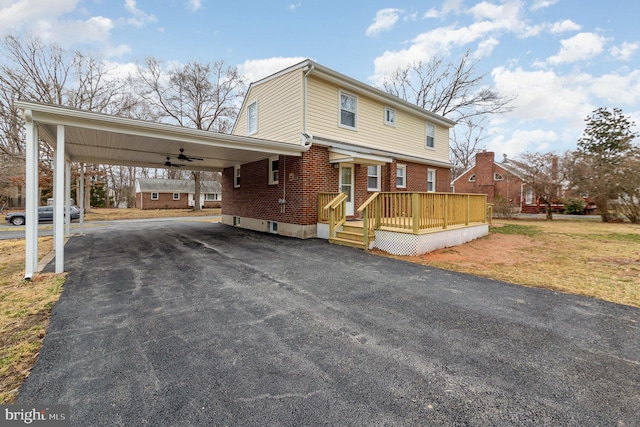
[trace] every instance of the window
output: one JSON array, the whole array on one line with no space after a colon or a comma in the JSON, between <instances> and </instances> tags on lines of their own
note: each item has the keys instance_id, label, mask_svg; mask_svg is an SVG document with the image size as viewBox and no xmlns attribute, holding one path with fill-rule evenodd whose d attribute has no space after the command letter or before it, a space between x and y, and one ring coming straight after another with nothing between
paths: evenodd
<instances>
[{"instance_id":1,"label":"window","mask_svg":"<svg viewBox=\"0 0 640 427\"><path fill-rule=\"evenodd\" d=\"M406 165L397 165L396 174L396 187L399 188L406 188Z\"/></svg>"},{"instance_id":2,"label":"window","mask_svg":"<svg viewBox=\"0 0 640 427\"><path fill-rule=\"evenodd\" d=\"M355 129L357 128L357 97L340 92L340 126Z\"/></svg>"},{"instance_id":3,"label":"window","mask_svg":"<svg viewBox=\"0 0 640 427\"><path fill-rule=\"evenodd\" d=\"M494 180L499 181L503 180L503 176L502 175L498 173L494 173Z\"/></svg>"},{"instance_id":4,"label":"window","mask_svg":"<svg viewBox=\"0 0 640 427\"><path fill-rule=\"evenodd\" d=\"M384 123L387 125L394 126L395 128L396 118L396 114L395 110L389 107L385 107L384 110Z\"/></svg>"},{"instance_id":5,"label":"window","mask_svg":"<svg viewBox=\"0 0 640 427\"><path fill-rule=\"evenodd\" d=\"M436 186L436 170L432 169L428 169L427 176L427 191L430 192L435 192Z\"/></svg>"},{"instance_id":6,"label":"window","mask_svg":"<svg viewBox=\"0 0 640 427\"><path fill-rule=\"evenodd\" d=\"M250 135L256 133L258 129L258 120L257 101L255 101L247 106L247 135Z\"/></svg>"},{"instance_id":7,"label":"window","mask_svg":"<svg viewBox=\"0 0 640 427\"><path fill-rule=\"evenodd\" d=\"M173 193L173 200L180 200L180 193Z\"/></svg>"},{"instance_id":8,"label":"window","mask_svg":"<svg viewBox=\"0 0 640 427\"><path fill-rule=\"evenodd\" d=\"M271 185L280 183L279 182L279 157L277 156L269 158L269 184Z\"/></svg>"},{"instance_id":9,"label":"window","mask_svg":"<svg viewBox=\"0 0 640 427\"><path fill-rule=\"evenodd\" d=\"M468 181L469 179L469 182L475 182L476 180L476 176L477 175L473 174L469 177Z\"/></svg>"},{"instance_id":10,"label":"window","mask_svg":"<svg viewBox=\"0 0 640 427\"><path fill-rule=\"evenodd\" d=\"M526 198L525 203L528 204L533 204L533 193L532 189L527 189L526 192Z\"/></svg>"},{"instance_id":11,"label":"window","mask_svg":"<svg viewBox=\"0 0 640 427\"><path fill-rule=\"evenodd\" d=\"M234 167L234 188L236 188L240 187L240 167L241 166L237 165L235 166Z\"/></svg>"},{"instance_id":12,"label":"window","mask_svg":"<svg viewBox=\"0 0 640 427\"><path fill-rule=\"evenodd\" d=\"M208 193L206 194L205 195L205 200L208 201L216 201L220 200L219 198L219 194L217 193Z\"/></svg>"},{"instance_id":13,"label":"window","mask_svg":"<svg viewBox=\"0 0 640 427\"><path fill-rule=\"evenodd\" d=\"M159 198L159 194L156 192L152 192L151 195L151 200L158 200Z\"/></svg>"},{"instance_id":14,"label":"window","mask_svg":"<svg viewBox=\"0 0 640 427\"><path fill-rule=\"evenodd\" d=\"M382 168L378 165L369 165L367 172L367 177L368 191L380 191L380 170Z\"/></svg>"},{"instance_id":15,"label":"window","mask_svg":"<svg viewBox=\"0 0 640 427\"><path fill-rule=\"evenodd\" d=\"M435 146L435 126L430 124L427 124L426 129L426 147L429 148L434 148Z\"/></svg>"}]
</instances>

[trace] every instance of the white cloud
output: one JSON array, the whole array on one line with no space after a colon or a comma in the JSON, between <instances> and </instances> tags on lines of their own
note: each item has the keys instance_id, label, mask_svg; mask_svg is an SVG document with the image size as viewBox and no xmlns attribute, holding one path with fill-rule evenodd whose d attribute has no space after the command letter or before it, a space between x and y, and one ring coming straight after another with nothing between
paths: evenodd
<instances>
[{"instance_id":1,"label":"white cloud","mask_svg":"<svg viewBox=\"0 0 640 427\"><path fill-rule=\"evenodd\" d=\"M558 3L559 0L535 0L533 5L531 6L531 10L535 11L536 10L546 8Z\"/></svg>"},{"instance_id":2,"label":"white cloud","mask_svg":"<svg viewBox=\"0 0 640 427\"><path fill-rule=\"evenodd\" d=\"M558 53L548 58L547 63L554 64L572 63L591 59L603 52L606 38L594 33L579 33L573 37L561 41L561 47Z\"/></svg>"},{"instance_id":3,"label":"white cloud","mask_svg":"<svg viewBox=\"0 0 640 427\"><path fill-rule=\"evenodd\" d=\"M463 4L463 0L445 0L443 6L442 10L444 14L453 13L457 14L461 12Z\"/></svg>"},{"instance_id":4,"label":"white cloud","mask_svg":"<svg viewBox=\"0 0 640 427\"><path fill-rule=\"evenodd\" d=\"M487 39L480 42L476 50L473 55L475 59L480 59L489 56L493 51L499 44L499 40L493 37Z\"/></svg>"},{"instance_id":5,"label":"white cloud","mask_svg":"<svg viewBox=\"0 0 640 427\"><path fill-rule=\"evenodd\" d=\"M376 36L383 31L391 30L400 17L402 10L392 8L388 8L377 11L374 23L369 26L366 31L366 36Z\"/></svg>"},{"instance_id":6,"label":"white cloud","mask_svg":"<svg viewBox=\"0 0 640 427\"><path fill-rule=\"evenodd\" d=\"M526 152L539 152L550 151L555 143L559 141L559 136L554 131L542 129L531 129L525 130L517 129L513 131L509 137L504 136L510 131L504 128L501 132L487 142L487 150L495 152L499 156L506 154L511 158L516 157Z\"/></svg>"},{"instance_id":7,"label":"white cloud","mask_svg":"<svg viewBox=\"0 0 640 427\"><path fill-rule=\"evenodd\" d=\"M506 115L510 118L520 120L543 120L547 121L574 120L577 114L580 118L585 117L585 113L593 109L589 101L588 88L592 81L591 75L577 74L563 76L557 74L553 71L528 71L521 68L510 70L503 67L493 69L492 74L496 90L506 96L517 96L513 104L518 108Z\"/></svg>"},{"instance_id":8,"label":"white cloud","mask_svg":"<svg viewBox=\"0 0 640 427\"><path fill-rule=\"evenodd\" d=\"M569 19L568 19L554 23L550 26L550 32L556 34L569 31L579 31L581 28L581 26Z\"/></svg>"},{"instance_id":9,"label":"white cloud","mask_svg":"<svg viewBox=\"0 0 640 427\"><path fill-rule=\"evenodd\" d=\"M57 21L58 17L75 10L79 0L19 0L17 1L6 1L0 2L0 35L4 36L10 33L29 31L36 27L49 26L49 28L57 27Z\"/></svg>"},{"instance_id":10,"label":"white cloud","mask_svg":"<svg viewBox=\"0 0 640 427\"><path fill-rule=\"evenodd\" d=\"M619 106L627 105L632 107L640 105L640 70L633 70L626 74L617 74L613 73L595 77L589 86L588 89L592 94L612 105Z\"/></svg>"},{"instance_id":11,"label":"white cloud","mask_svg":"<svg viewBox=\"0 0 640 427\"><path fill-rule=\"evenodd\" d=\"M288 67L308 59L303 57L272 57L272 58L248 60L238 66L240 73L244 75L249 83L257 81Z\"/></svg>"},{"instance_id":12,"label":"white cloud","mask_svg":"<svg viewBox=\"0 0 640 427\"><path fill-rule=\"evenodd\" d=\"M437 18L442 15L440 13L436 8L435 10L435 8L431 8L424 14L424 18Z\"/></svg>"},{"instance_id":13,"label":"white cloud","mask_svg":"<svg viewBox=\"0 0 640 427\"><path fill-rule=\"evenodd\" d=\"M127 23L136 27L144 27L146 24L156 22L157 18L152 14L148 14L141 10L137 6L136 0L125 0L125 8L134 16L126 20Z\"/></svg>"},{"instance_id":14,"label":"white cloud","mask_svg":"<svg viewBox=\"0 0 640 427\"><path fill-rule=\"evenodd\" d=\"M631 58L640 47L640 43L634 43L624 42L619 46L613 46L610 51L611 55L616 59L626 61L630 60Z\"/></svg>"},{"instance_id":15,"label":"white cloud","mask_svg":"<svg viewBox=\"0 0 640 427\"><path fill-rule=\"evenodd\" d=\"M202 0L190 0L187 2L187 6L189 10L193 12L197 11L201 9L203 5L202 2Z\"/></svg>"},{"instance_id":16,"label":"white cloud","mask_svg":"<svg viewBox=\"0 0 640 427\"><path fill-rule=\"evenodd\" d=\"M291 11L293 11L300 7L301 6L301 2L300 2L293 4L289 4L287 8L288 9Z\"/></svg>"}]
</instances>

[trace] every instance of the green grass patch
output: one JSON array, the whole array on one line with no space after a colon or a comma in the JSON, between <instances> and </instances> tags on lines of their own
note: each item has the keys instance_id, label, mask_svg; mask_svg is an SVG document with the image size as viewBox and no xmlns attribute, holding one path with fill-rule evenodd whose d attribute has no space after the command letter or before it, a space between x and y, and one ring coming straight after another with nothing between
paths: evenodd
<instances>
[{"instance_id":1,"label":"green grass patch","mask_svg":"<svg viewBox=\"0 0 640 427\"><path fill-rule=\"evenodd\" d=\"M498 227L494 226L490 227L490 231L496 233L500 234L515 235L522 235L530 237L534 237L543 234L542 230L539 227L528 225L510 224L506 224Z\"/></svg>"}]
</instances>

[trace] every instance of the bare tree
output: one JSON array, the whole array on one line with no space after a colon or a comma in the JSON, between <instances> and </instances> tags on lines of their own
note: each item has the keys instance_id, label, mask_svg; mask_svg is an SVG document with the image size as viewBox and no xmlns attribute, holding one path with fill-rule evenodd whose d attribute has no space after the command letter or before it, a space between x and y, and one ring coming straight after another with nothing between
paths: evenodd
<instances>
[{"instance_id":1,"label":"bare tree","mask_svg":"<svg viewBox=\"0 0 640 427\"><path fill-rule=\"evenodd\" d=\"M112 73L101 60L76 52L69 52L54 44L47 45L37 38L22 39L14 36L7 36L1 46L2 64L0 68L0 143L0 150L24 165L24 124L14 103L17 99L24 99L112 114L126 115L135 108L136 100L127 90L125 81ZM87 185L85 201L88 211L90 198ZM48 169L44 166L43 173ZM41 150L47 149L41 145ZM78 166L73 167L76 171Z\"/></svg>"},{"instance_id":2,"label":"bare tree","mask_svg":"<svg viewBox=\"0 0 640 427\"><path fill-rule=\"evenodd\" d=\"M136 75L131 77L131 84L138 95L151 106L159 120L176 124L180 126L219 132L229 132L237 115L238 101L245 93L244 79L234 67L225 66L224 61L216 61L212 63L191 62L165 71L160 60L153 58L147 58L143 66L138 67ZM199 171L192 171L195 189L195 210L200 210L200 189L201 175ZM176 174L179 172L170 171L169 174Z\"/></svg>"},{"instance_id":3,"label":"bare tree","mask_svg":"<svg viewBox=\"0 0 640 427\"><path fill-rule=\"evenodd\" d=\"M434 56L428 61L414 62L387 75L382 84L384 90L420 107L455 121L462 130L453 132L452 141L452 161L454 165L469 166L473 160L475 153L482 148L481 144L486 137L484 133L484 123L486 118L492 115L505 113L512 110L511 104L515 97L507 97L485 83L486 74L477 74L478 61L471 61L471 52L467 51L457 63L445 61L445 56ZM454 167L454 178L461 168Z\"/></svg>"},{"instance_id":4,"label":"bare tree","mask_svg":"<svg viewBox=\"0 0 640 427\"><path fill-rule=\"evenodd\" d=\"M462 120L463 126L458 129L454 128L451 137L451 160L454 166L452 172L452 179L454 179L472 166L476 153L480 152L483 147L483 142L487 137L484 126L484 118L481 118L476 121L470 118Z\"/></svg>"},{"instance_id":5,"label":"bare tree","mask_svg":"<svg viewBox=\"0 0 640 427\"><path fill-rule=\"evenodd\" d=\"M519 161L510 161L516 164L522 173L522 177L539 202L545 205L546 220L552 220L552 203L560 201L561 195L561 184L563 180L562 172L564 169L564 157L560 158L554 153L532 153L528 152L521 155Z\"/></svg>"}]
</instances>

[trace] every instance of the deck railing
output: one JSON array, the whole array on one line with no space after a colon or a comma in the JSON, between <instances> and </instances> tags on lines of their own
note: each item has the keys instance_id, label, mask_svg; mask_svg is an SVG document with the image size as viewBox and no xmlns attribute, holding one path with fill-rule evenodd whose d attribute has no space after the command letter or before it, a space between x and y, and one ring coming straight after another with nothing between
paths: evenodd
<instances>
[{"instance_id":1,"label":"deck railing","mask_svg":"<svg viewBox=\"0 0 640 427\"><path fill-rule=\"evenodd\" d=\"M325 192L321 193L318 193L318 222L329 222L329 209L325 207L329 204L329 202L340 194L339 192Z\"/></svg>"},{"instance_id":2,"label":"deck railing","mask_svg":"<svg viewBox=\"0 0 640 427\"><path fill-rule=\"evenodd\" d=\"M463 226L472 223L486 223L486 195L478 194L469 194L422 192L391 192L389 193L379 193L378 200L380 207L380 218L379 227L406 230L416 234L422 231L432 229L446 229L452 226Z\"/></svg>"},{"instance_id":3,"label":"deck railing","mask_svg":"<svg viewBox=\"0 0 640 427\"><path fill-rule=\"evenodd\" d=\"M345 193L339 193L336 196L323 206L323 211L328 211L328 220L330 229L329 234L330 239L335 237L337 229L343 225L346 221L346 201L349 196Z\"/></svg>"}]
</instances>

